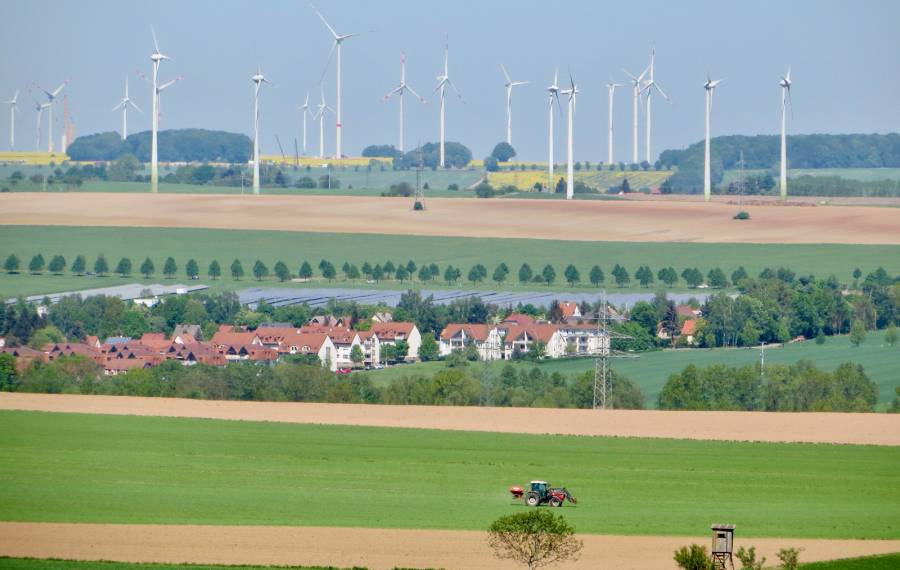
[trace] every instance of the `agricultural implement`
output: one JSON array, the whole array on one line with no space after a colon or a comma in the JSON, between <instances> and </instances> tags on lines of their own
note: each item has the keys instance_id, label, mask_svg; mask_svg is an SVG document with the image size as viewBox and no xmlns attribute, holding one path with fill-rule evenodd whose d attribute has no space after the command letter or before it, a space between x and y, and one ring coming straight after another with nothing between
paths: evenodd
<instances>
[{"instance_id":1,"label":"agricultural implement","mask_svg":"<svg viewBox=\"0 0 900 570\"><path fill-rule=\"evenodd\" d=\"M566 500L577 505L577 501L565 487L553 488L545 481L531 481L530 486L528 490L518 486L512 486L509 490L514 500L524 499L524 503L528 506L538 506L546 504L552 507L561 507Z\"/></svg>"}]
</instances>

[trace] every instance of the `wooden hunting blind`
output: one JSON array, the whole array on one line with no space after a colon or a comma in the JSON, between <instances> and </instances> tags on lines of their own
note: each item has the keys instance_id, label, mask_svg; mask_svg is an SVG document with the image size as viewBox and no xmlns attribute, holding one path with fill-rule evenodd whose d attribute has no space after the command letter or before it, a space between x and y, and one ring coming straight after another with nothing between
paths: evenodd
<instances>
[{"instance_id":1,"label":"wooden hunting blind","mask_svg":"<svg viewBox=\"0 0 900 570\"><path fill-rule=\"evenodd\" d=\"M733 570L733 538L735 525L731 524L716 524L711 525L712 535L712 544L711 555L714 566L717 570L726 570L730 567Z\"/></svg>"}]
</instances>

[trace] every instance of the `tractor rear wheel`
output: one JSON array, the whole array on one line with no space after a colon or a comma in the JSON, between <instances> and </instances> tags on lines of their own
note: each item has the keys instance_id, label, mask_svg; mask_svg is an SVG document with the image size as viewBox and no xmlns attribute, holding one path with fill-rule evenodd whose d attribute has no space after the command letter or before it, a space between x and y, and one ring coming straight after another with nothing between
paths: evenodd
<instances>
[{"instance_id":1,"label":"tractor rear wheel","mask_svg":"<svg viewBox=\"0 0 900 570\"><path fill-rule=\"evenodd\" d=\"M551 497L549 501L549 505L552 507L561 507L562 503L562 502L559 498L555 497Z\"/></svg>"},{"instance_id":2,"label":"tractor rear wheel","mask_svg":"<svg viewBox=\"0 0 900 570\"><path fill-rule=\"evenodd\" d=\"M525 498L525 505L534 507L538 506L540 502L540 498L537 492L529 492Z\"/></svg>"}]
</instances>

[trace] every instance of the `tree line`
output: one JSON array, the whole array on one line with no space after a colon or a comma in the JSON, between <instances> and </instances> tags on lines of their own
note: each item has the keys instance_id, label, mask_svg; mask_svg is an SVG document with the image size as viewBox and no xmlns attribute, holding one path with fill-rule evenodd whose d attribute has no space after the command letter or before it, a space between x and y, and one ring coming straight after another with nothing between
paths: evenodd
<instances>
[{"instance_id":1,"label":"tree line","mask_svg":"<svg viewBox=\"0 0 900 570\"><path fill-rule=\"evenodd\" d=\"M374 385L369 375L357 374L342 377L335 375L307 357L293 357L272 367L243 362L216 367L199 364L187 367L171 360L149 369L134 369L112 377L103 376L100 366L89 359L79 356L61 357L48 363L35 361L21 374L17 373L12 355L0 355L0 391L118 395L224 400L230 400L475 406L589 408L593 402L593 372L567 377L557 372L549 374L536 367L525 369L507 365L498 372L463 364L431 374L410 374L393 380L383 387ZM613 407L642 408L645 399L639 388L622 375L614 375Z\"/></svg>"},{"instance_id":2,"label":"tree line","mask_svg":"<svg viewBox=\"0 0 900 570\"><path fill-rule=\"evenodd\" d=\"M251 141L248 135L201 129L171 129L158 132L158 152L160 161L169 162L211 162L246 163L251 155ZM149 162L151 149L151 133L146 131L131 134L123 141L118 133L114 132L99 133L76 138L66 149L67 156L77 161L112 161L124 155L132 155L142 162Z\"/></svg>"},{"instance_id":3,"label":"tree line","mask_svg":"<svg viewBox=\"0 0 900 570\"><path fill-rule=\"evenodd\" d=\"M249 275L258 280L274 278L281 282L295 278L355 281L362 279L377 282L396 280L403 284L417 281L421 283L443 282L450 286L461 281L476 285L491 282L499 286L515 281L522 285L564 283L571 287L586 284L596 287L609 283L619 287L626 287L634 283L648 289L658 283L670 288L682 283L689 289L705 286L717 289L738 286L750 276L742 266L728 274L717 266L705 272L696 267L685 268L680 272L670 266L655 270L646 265L638 266L633 275L625 266L615 263L608 279L600 265L594 264L585 274L573 264L566 264L560 275L552 264L533 267L525 261L516 271L503 261L490 268L481 262L465 268L449 264L442 269L436 263L396 262L389 260L383 262L343 263L338 269L332 261L321 259L315 267L308 261L304 261L295 269L280 259L271 266L258 258L247 270L240 259L235 259L225 267L216 259L209 262L203 274L196 259L190 258L183 266L184 276L194 280L204 275L213 280L228 276L237 281ZM160 273L167 279L175 278L182 268L173 257L167 257L159 267L149 256L138 263L128 256L110 260L102 253L90 262L85 255L77 255L69 266L65 255L45 256L39 253L32 256L27 264L17 254L8 254L2 268L11 275L25 271L35 275L47 272L58 276L68 271L79 276L88 274L102 276L113 274L125 277L139 274L148 279ZM766 268L758 275L762 280L772 276L792 281L796 274L788 268Z\"/></svg>"},{"instance_id":4,"label":"tree line","mask_svg":"<svg viewBox=\"0 0 900 570\"><path fill-rule=\"evenodd\" d=\"M670 375L658 398L658 408L668 410L713 410L799 412L823 411L834 412L873 412L877 402L878 386L866 375L862 366L847 362L841 364L832 372L822 371L809 361L802 360L790 365L777 365L732 367L720 364L700 368L689 364L681 372Z\"/></svg>"}]
</instances>

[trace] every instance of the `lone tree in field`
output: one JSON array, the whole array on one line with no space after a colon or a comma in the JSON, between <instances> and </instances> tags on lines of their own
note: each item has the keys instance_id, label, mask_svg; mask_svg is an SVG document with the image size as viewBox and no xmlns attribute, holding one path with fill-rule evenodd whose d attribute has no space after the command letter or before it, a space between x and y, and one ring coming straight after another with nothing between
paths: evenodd
<instances>
[{"instance_id":1,"label":"lone tree in field","mask_svg":"<svg viewBox=\"0 0 900 570\"><path fill-rule=\"evenodd\" d=\"M854 347L858 347L864 341L866 334L866 330L864 324L859 320L855 320L851 326L850 335L850 342Z\"/></svg>"},{"instance_id":2,"label":"lone tree in field","mask_svg":"<svg viewBox=\"0 0 900 570\"><path fill-rule=\"evenodd\" d=\"M230 267L231 274L234 280L239 280L243 277L244 273L243 267L239 259L235 259Z\"/></svg>"},{"instance_id":3,"label":"lone tree in field","mask_svg":"<svg viewBox=\"0 0 900 570\"><path fill-rule=\"evenodd\" d=\"M714 566L706 547L695 544L683 547L675 551L674 558L677 566L684 570L714 570Z\"/></svg>"},{"instance_id":4,"label":"lone tree in field","mask_svg":"<svg viewBox=\"0 0 900 570\"><path fill-rule=\"evenodd\" d=\"M84 255L78 255L75 259L70 270L74 273L79 276L83 275L86 270L86 259Z\"/></svg>"},{"instance_id":5,"label":"lone tree in field","mask_svg":"<svg viewBox=\"0 0 900 570\"><path fill-rule=\"evenodd\" d=\"M522 283L526 283L531 281L533 277L533 271L528 263L523 263L519 270L518 275L519 281Z\"/></svg>"},{"instance_id":6,"label":"lone tree in field","mask_svg":"<svg viewBox=\"0 0 900 570\"><path fill-rule=\"evenodd\" d=\"M221 276L221 266L217 260L213 260L210 264L207 271L209 277L214 280Z\"/></svg>"},{"instance_id":7,"label":"lone tree in field","mask_svg":"<svg viewBox=\"0 0 900 570\"><path fill-rule=\"evenodd\" d=\"M53 257L48 265L48 270L52 273L58 275L62 273L66 265L66 261L64 257L60 255L57 255Z\"/></svg>"},{"instance_id":8,"label":"lone tree in field","mask_svg":"<svg viewBox=\"0 0 900 570\"><path fill-rule=\"evenodd\" d=\"M260 281L264 278L268 277L269 271L266 265L260 260L256 260L252 270L255 278Z\"/></svg>"},{"instance_id":9,"label":"lone tree in field","mask_svg":"<svg viewBox=\"0 0 900 570\"><path fill-rule=\"evenodd\" d=\"M100 254L96 260L94 266L94 272L98 275L103 276L109 272L109 266L107 261L104 255Z\"/></svg>"},{"instance_id":10,"label":"lone tree in field","mask_svg":"<svg viewBox=\"0 0 900 570\"><path fill-rule=\"evenodd\" d=\"M168 279L173 278L177 272L177 265L175 260L171 257L167 257L164 263L163 272L164 276Z\"/></svg>"},{"instance_id":11,"label":"lone tree in field","mask_svg":"<svg viewBox=\"0 0 900 570\"><path fill-rule=\"evenodd\" d=\"M38 274L43 272L45 265L45 260L42 254L38 254L33 256L29 264L29 272L33 274Z\"/></svg>"},{"instance_id":12,"label":"lone tree in field","mask_svg":"<svg viewBox=\"0 0 900 570\"><path fill-rule=\"evenodd\" d=\"M155 267L153 262L148 256L142 263L139 269L140 273L148 280L155 271Z\"/></svg>"},{"instance_id":13,"label":"lone tree in field","mask_svg":"<svg viewBox=\"0 0 900 570\"><path fill-rule=\"evenodd\" d=\"M288 267L284 262L279 260L276 263L274 267L274 273L278 279L282 282L287 281L290 277L290 271Z\"/></svg>"},{"instance_id":14,"label":"lone tree in field","mask_svg":"<svg viewBox=\"0 0 900 570\"><path fill-rule=\"evenodd\" d=\"M197 261L191 257L186 264L185 268L186 274L189 279L193 279L195 276L199 276L199 267Z\"/></svg>"},{"instance_id":15,"label":"lone tree in field","mask_svg":"<svg viewBox=\"0 0 900 570\"><path fill-rule=\"evenodd\" d=\"M124 257L119 260L115 270L115 273L120 275L121 277L125 277L130 275L132 271L132 261L128 258Z\"/></svg>"},{"instance_id":16,"label":"lone tree in field","mask_svg":"<svg viewBox=\"0 0 900 570\"><path fill-rule=\"evenodd\" d=\"M488 543L498 558L512 560L532 570L561 562L577 560L583 547L583 542L574 537L575 530L563 517L545 509L534 509L499 518L491 524L488 530Z\"/></svg>"},{"instance_id":17,"label":"lone tree in field","mask_svg":"<svg viewBox=\"0 0 900 570\"><path fill-rule=\"evenodd\" d=\"M4 265L4 270L11 274L13 273L17 273L20 267L20 259L14 254L10 254L6 259Z\"/></svg>"}]
</instances>

